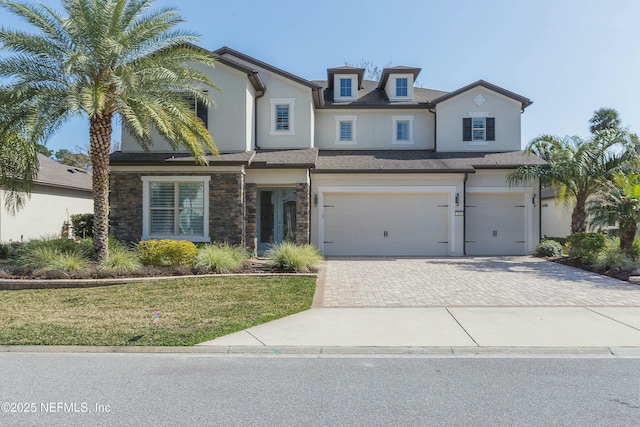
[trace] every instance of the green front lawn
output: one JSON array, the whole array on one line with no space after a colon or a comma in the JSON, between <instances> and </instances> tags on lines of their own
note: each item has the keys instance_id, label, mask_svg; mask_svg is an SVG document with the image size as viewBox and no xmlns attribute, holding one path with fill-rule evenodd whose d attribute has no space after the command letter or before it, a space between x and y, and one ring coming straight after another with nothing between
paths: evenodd
<instances>
[{"instance_id":1,"label":"green front lawn","mask_svg":"<svg viewBox=\"0 0 640 427\"><path fill-rule=\"evenodd\" d=\"M195 344L311 308L316 280L308 277L286 276L264 277L237 277L182 279L146 283L119 285L97 288L0 291L0 345L44 345L187 346ZM161 311L157 325L153 325L155 311Z\"/></svg>"}]
</instances>

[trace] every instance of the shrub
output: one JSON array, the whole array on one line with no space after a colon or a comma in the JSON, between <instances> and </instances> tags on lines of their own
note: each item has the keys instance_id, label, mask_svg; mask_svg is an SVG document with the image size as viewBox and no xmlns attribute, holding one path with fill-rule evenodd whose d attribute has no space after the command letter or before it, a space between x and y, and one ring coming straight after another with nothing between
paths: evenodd
<instances>
[{"instance_id":1,"label":"shrub","mask_svg":"<svg viewBox=\"0 0 640 427\"><path fill-rule=\"evenodd\" d=\"M620 251L619 245L614 244L617 242L611 242L596 258L593 262L593 266L601 270L620 269L625 269L634 266L634 262L628 258L625 254Z\"/></svg>"},{"instance_id":2,"label":"shrub","mask_svg":"<svg viewBox=\"0 0 640 427\"><path fill-rule=\"evenodd\" d=\"M94 215L90 213L85 214L77 214L71 215L71 218L73 233L74 236L80 238L93 238L93 229Z\"/></svg>"},{"instance_id":3,"label":"shrub","mask_svg":"<svg viewBox=\"0 0 640 427\"><path fill-rule=\"evenodd\" d=\"M195 266L219 273L227 273L239 270L248 259L247 251L243 248L225 243L224 244L208 245L199 248L195 260Z\"/></svg>"},{"instance_id":4,"label":"shrub","mask_svg":"<svg viewBox=\"0 0 640 427\"><path fill-rule=\"evenodd\" d=\"M588 264L592 264L598 256L599 252L603 250L606 243L606 239L604 235L600 233L592 233L583 232L579 233L575 233L569 237L570 249L568 255L582 259L582 261Z\"/></svg>"},{"instance_id":5,"label":"shrub","mask_svg":"<svg viewBox=\"0 0 640 427\"><path fill-rule=\"evenodd\" d=\"M545 257L558 257L562 255L563 251L563 247L559 242L552 240L544 240L537 246L534 252L534 256Z\"/></svg>"},{"instance_id":6,"label":"shrub","mask_svg":"<svg viewBox=\"0 0 640 427\"><path fill-rule=\"evenodd\" d=\"M197 249L194 243L182 240L148 240L140 242L137 246L137 249L142 265L163 266L173 267L180 266L186 266L191 267L194 263L195 257L197 253Z\"/></svg>"},{"instance_id":7,"label":"shrub","mask_svg":"<svg viewBox=\"0 0 640 427\"><path fill-rule=\"evenodd\" d=\"M271 265L276 268L286 271L293 272L308 272L317 269L318 264L322 261L322 257L317 248L309 244L297 246L289 242L284 242L272 245L266 252L265 256L271 259Z\"/></svg>"},{"instance_id":8,"label":"shrub","mask_svg":"<svg viewBox=\"0 0 640 427\"><path fill-rule=\"evenodd\" d=\"M83 249L71 239L55 237L55 238L44 237L40 239L33 239L26 242L19 246L17 250L16 261L16 265L34 268L45 268L48 263L52 262L56 254L75 254L84 257Z\"/></svg>"},{"instance_id":9,"label":"shrub","mask_svg":"<svg viewBox=\"0 0 640 427\"><path fill-rule=\"evenodd\" d=\"M110 246L108 256L103 266L108 269L114 269L124 271L128 271L135 270L141 266L140 262L136 253L127 249L124 245L117 246L111 247Z\"/></svg>"},{"instance_id":10,"label":"shrub","mask_svg":"<svg viewBox=\"0 0 640 427\"><path fill-rule=\"evenodd\" d=\"M12 252L11 249L11 245L7 243L0 243L0 259L5 259L9 258Z\"/></svg>"},{"instance_id":11,"label":"shrub","mask_svg":"<svg viewBox=\"0 0 640 427\"><path fill-rule=\"evenodd\" d=\"M88 261L78 253L66 253L62 252L55 255L50 265L43 268L46 270L56 270L73 271L77 271L85 269L88 265Z\"/></svg>"},{"instance_id":12,"label":"shrub","mask_svg":"<svg viewBox=\"0 0 640 427\"><path fill-rule=\"evenodd\" d=\"M632 245L634 260L640 260L640 240L639 238L635 238Z\"/></svg>"}]
</instances>

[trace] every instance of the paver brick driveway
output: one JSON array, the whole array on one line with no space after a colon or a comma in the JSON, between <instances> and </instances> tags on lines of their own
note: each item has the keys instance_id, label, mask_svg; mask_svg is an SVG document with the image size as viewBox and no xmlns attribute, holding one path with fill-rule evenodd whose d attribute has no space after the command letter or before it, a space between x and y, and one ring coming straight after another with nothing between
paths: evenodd
<instances>
[{"instance_id":1,"label":"paver brick driveway","mask_svg":"<svg viewBox=\"0 0 640 427\"><path fill-rule=\"evenodd\" d=\"M528 306L640 306L640 286L532 257L493 257L489 258L335 258L327 260L325 265L322 307L397 307Z\"/></svg>"}]
</instances>

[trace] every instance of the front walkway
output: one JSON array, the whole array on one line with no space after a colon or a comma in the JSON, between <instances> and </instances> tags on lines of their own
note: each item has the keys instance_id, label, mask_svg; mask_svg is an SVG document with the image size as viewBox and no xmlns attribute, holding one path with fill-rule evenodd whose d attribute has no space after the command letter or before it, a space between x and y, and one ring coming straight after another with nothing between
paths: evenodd
<instances>
[{"instance_id":1,"label":"front walkway","mask_svg":"<svg viewBox=\"0 0 640 427\"><path fill-rule=\"evenodd\" d=\"M532 257L455 258L332 258L325 262L324 280L320 281L320 298L316 300L316 307L506 307L572 307L599 306L640 307L640 286Z\"/></svg>"}]
</instances>

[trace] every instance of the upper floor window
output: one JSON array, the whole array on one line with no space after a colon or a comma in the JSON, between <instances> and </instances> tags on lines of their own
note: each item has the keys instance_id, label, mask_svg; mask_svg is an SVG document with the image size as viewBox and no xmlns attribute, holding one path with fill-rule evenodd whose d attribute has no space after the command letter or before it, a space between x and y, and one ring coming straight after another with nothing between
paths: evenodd
<instances>
[{"instance_id":1,"label":"upper floor window","mask_svg":"<svg viewBox=\"0 0 640 427\"><path fill-rule=\"evenodd\" d=\"M206 104L200 100L196 100L193 96L189 95L185 95L185 99L196 116L203 122L204 126L208 129L208 108Z\"/></svg>"},{"instance_id":2,"label":"upper floor window","mask_svg":"<svg viewBox=\"0 0 640 427\"><path fill-rule=\"evenodd\" d=\"M408 96L408 79L406 78L397 78L396 81L396 96L399 97L404 97Z\"/></svg>"},{"instance_id":3,"label":"upper floor window","mask_svg":"<svg viewBox=\"0 0 640 427\"><path fill-rule=\"evenodd\" d=\"M413 123L414 115L408 115L406 116L392 116L393 128L392 143L397 144L413 144Z\"/></svg>"},{"instance_id":4,"label":"upper floor window","mask_svg":"<svg viewBox=\"0 0 640 427\"><path fill-rule=\"evenodd\" d=\"M357 74L341 74L333 76L333 86L334 100L338 102L347 101L357 101L358 97L358 78Z\"/></svg>"},{"instance_id":5,"label":"upper floor window","mask_svg":"<svg viewBox=\"0 0 640 427\"><path fill-rule=\"evenodd\" d=\"M289 104L277 104L276 107L276 117L275 119L276 131L286 131L290 130L289 119Z\"/></svg>"},{"instance_id":6,"label":"upper floor window","mask_svg":"<svg viewBox=\"0 0 640 427\"><path fill-rule=\"evenodd\" d=\"M340 97L351 97L352 95L352 82L351 78L341 78L340 81Z\"/></svg>"},{"instance_id":7,"label":"upper floor window","mask_svg":"<svg viewBox=\"0 0 640 427\"><path fill-rule=\"evenodd\" d=\"M356 131L357 115L350 115L348 116L335 116L336 130L336 138L335 143L338 145L355 144L357 143L356 136Z\"/></svg>"},{"instance_id":8,"label":"upper floor window","mask_svg":"<svg viewBox=\"0 0 640 427\"><path fill-rule=\"evenodd\" d=\"M294 135L294 112L295 98L270 98L271 110L271 120L270 135Z\"/></svg>"},{"instance_id":9,"label":"upper floor window","mask_svg":"<svg viewBox=\"0 0 640 427\"><path fill-rule=\"evenodd\" d=\"M352 132L353 122L349 121L341 121L340 124L340 135L339 137L340 141L351 141L353 140L353 136Z\"/></svg>"},{"instance_id":10,"label":"upper floor window","mask_svg":"<svg viewBox=\"0 0 640 427\"><path fill-rule=\"evenodd\" d=\"M403 121L397 121L396 124L396 140L398 141L402 141L404 142L409 141L409 121L401 120Z\"/></svg>"},{"instance_id":11,"label":"upper floor window","mask_svg":"<svg viewBox=\"0 0 640 427\"><path fill-rule=\"evenodd\" d=\"M472 117L470 118L463 118L463 141L469 141L473 144L483 144L489 141L495 141L495 118L489 117Z\"/></svg>"}]
</instances>

